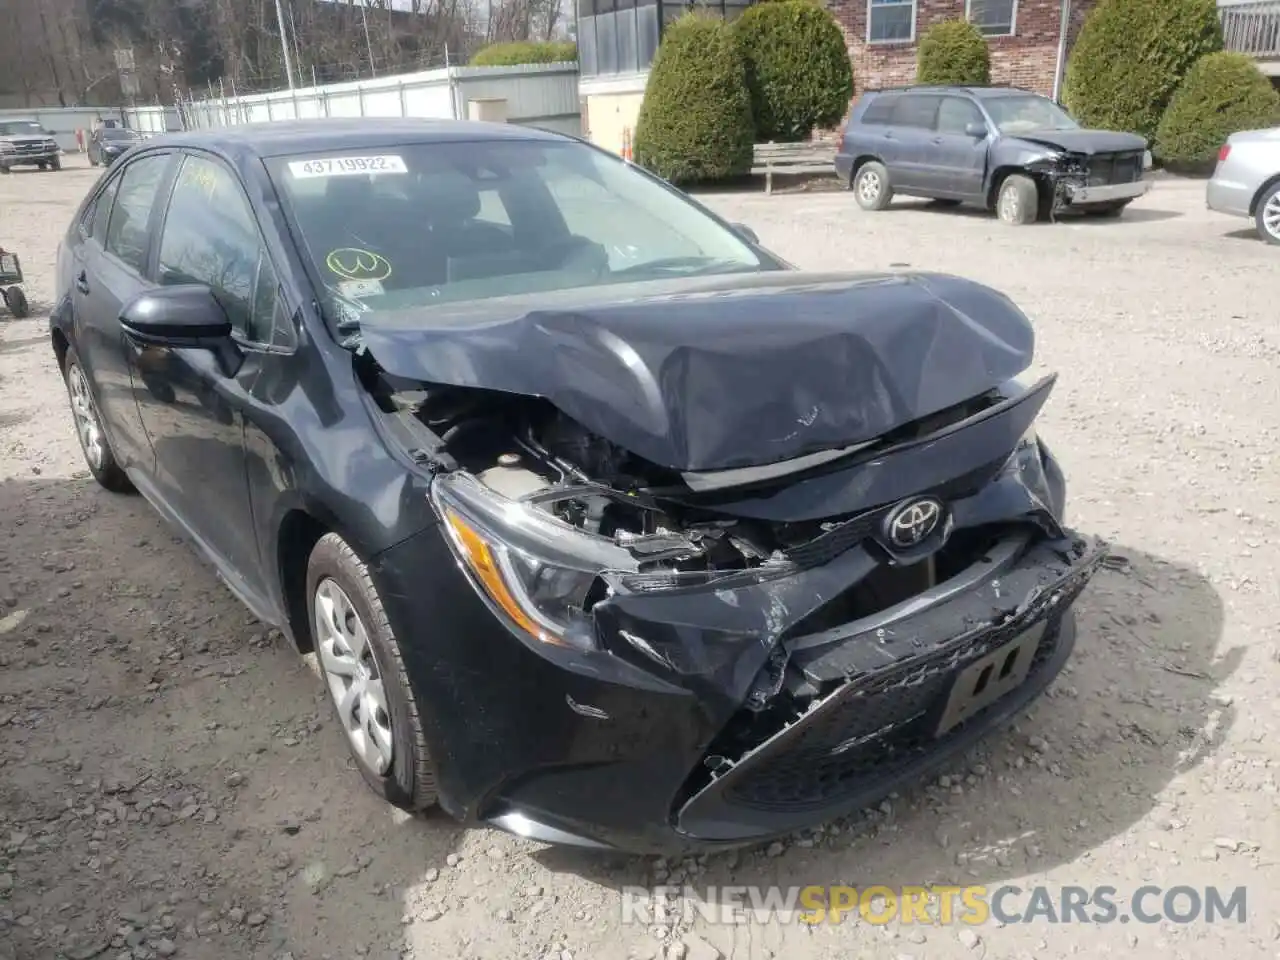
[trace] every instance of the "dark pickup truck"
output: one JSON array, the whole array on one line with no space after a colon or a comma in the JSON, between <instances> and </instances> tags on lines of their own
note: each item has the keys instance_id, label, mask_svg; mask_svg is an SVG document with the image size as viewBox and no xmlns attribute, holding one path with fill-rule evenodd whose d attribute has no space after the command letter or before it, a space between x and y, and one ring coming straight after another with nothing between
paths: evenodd
<instances>
[{"instance_id":1,"label":"dark pickup truck","mask_svg":"<svg viewBox=\"0 0 1280 960\"><path fill-rule=\"evenodd\" d=\"M994 211L1003 222L1028 224L1068 209L1104 216L1119 216L1130 202L1148 192L1151 157L1144 138L1130 133L1083 129L1055 101L1029 91L1005 87L920 86L865 93L859 100L846 127L835 163L838 177L854 191L858 204L867 210L883 210L896 194L928 198L952 204L975 203Z\"/></svg>"}]
</instances>

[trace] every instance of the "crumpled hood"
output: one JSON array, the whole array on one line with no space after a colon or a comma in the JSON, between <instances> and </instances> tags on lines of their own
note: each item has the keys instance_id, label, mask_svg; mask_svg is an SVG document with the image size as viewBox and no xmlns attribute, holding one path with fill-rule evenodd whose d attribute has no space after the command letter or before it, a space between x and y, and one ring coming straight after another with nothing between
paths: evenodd
<instances>
[{"instance_id":1,"label":"crumpled hood","mask_svg":"<svg viewBox=\"0 0 1280 960\"><path fill-rule=\"evenodd\" d=\"M1107 153L1142 151L1147 148L1147 141L1141 136L1130 133L1102 130L1043 130L1013 135L1009 138L1034 144L1048 146L1074 153L1089 155Z\"/></svg>"},{"instance_id":2,"label":"crumpled hood","mask_svg":"<svg viewBox=\"0 0 1280 960\"><path fill-rule=\"evenodd\" d=\"M710 471L774 463L821 450L861 443L995 388L1030 366L1034 333L1025 315L1005 296L977 283L941 274L817 274L794 271L771 271L568 290L360 315L363 344L390 374L428 382L542 397L589 430L658 465L681 471Z\"/></svg>"}]
</instances>

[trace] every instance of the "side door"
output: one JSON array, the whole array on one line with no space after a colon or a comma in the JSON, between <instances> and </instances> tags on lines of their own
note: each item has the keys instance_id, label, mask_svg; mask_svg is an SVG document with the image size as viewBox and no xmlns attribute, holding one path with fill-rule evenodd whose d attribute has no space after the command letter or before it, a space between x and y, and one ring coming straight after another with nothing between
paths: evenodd
<instances>
[{"instance_id":1,"label":"side door","mask_svg":"<svg viewBox=\"0 0 1280 960\"><path fill-rule=\"evenodd\" d=\"M969 99L957 96L943 96L939 106L935 135L932 141L931 157L933 187L939 194L957 199L978 200L982 198L987 155L988 137L976 136L969 132L973 124L985 127L984 117L978 107Z\"/></svg>"},{"instance_id":2,"label":"side door","mask_svg":"<svg viewBox=\"0 0 1280 960\"><path fill-rule=\"evenodd\" d=\"M92 223L82 225L81 241L72 252L72 303L75 346L89 375L101 419L117 459L126 470L148 472L152 469L151 447L143 431L134 399L127 354L119 318L122 308L150 285L145 275L157 202L175 156L169 152L143 154L113 175L104 184L94 202Z\"/></svg>"},{"instance_id":3,"label":"side door","mask_svg":"<svg viewBox=\"0 0 1280 960\"><path fill-rule=\"evenodd\" d=\"M221 572L243 596L254 596L261 588L261 563L250 504L244 445L245 401L261 371L260 327L265 321L269 338L272 315L260 320L255 304L260 275L274 292L275 282L255 217L236 173L213 155L184 153L158 231L154 270L157 285L200 284L209 287L231 321L233 344L224 352L194 347L170 347L129 343L137 407L155 455L154 494L215 562Z\"/></svg>"},{"instance_id":4,"label":"side door","mask_svg":"<svg viewBox=\"0 0 1280 960\"><path fill-rule=\"evenodd\" d=\"M895 148L893 157L887 160L891 181L895 189L902 192L928 194L932 183L930 153L935 132L935 124L941 97L933 94L902 94L894 105L891 120Z\"/></svg>"}]
</instances>

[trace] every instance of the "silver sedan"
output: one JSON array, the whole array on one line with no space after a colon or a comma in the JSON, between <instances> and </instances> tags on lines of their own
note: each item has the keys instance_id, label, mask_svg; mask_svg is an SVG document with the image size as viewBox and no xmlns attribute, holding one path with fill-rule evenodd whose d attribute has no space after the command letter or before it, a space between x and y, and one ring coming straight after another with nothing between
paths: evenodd
<instances>
[{"instance_id":1,"label":"silver sedan","mask_svg":"<svg viewBox=\"0 0 1280 960\"><path fill-rule=\"evenodd\" d=\"M1231 135L1221 149L1214 173L1207 186L1206 201L1210 209L1226 214L1254 219L1260 237L1270 243L1280 245L1280 128L1238 132Z\"/></svg>"}]
</instances>

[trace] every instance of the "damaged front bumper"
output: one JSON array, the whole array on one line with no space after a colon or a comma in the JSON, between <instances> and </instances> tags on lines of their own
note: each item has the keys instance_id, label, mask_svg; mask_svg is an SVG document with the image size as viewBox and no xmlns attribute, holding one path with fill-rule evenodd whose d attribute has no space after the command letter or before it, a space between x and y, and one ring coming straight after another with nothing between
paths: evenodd
<instances>
[{"instance_id":1,"label":"damaged front bumper","mask_svg":"<svg viewBox=\"0 0 1280 960\"><path fill-rule=\"evenodd\" d=\"M558 648L513 636L465 580L440 531L430 531L379 556L373 568L380 592L405 649L405 666L418 697L443 809L466 822L483 822L545 842L638 852L675 853L758 842L852 812L943 763L1035 698L1062 668L1075 640L1071 608L1104 554L1101 546L1023 519L963 570L866 618L831 626L817 614L884 567L874 542L850 548L829 562L784 580L728 590L701 589L616 596L596 606L599 651ZM1002 478L949 507L959 522L989 522L991 510L1008 517L1008 498L1028 490L1028 462L1010 464ZM987 660L992 667L981 692L975 689Z\"/></svg>"},{"instance_id":2,"label":"damaged front bumper","mask_svg":"<svg viewBox=\"0 0 1280 960\"><path fill-rule=\"evenodd\" d=\"M797 830L871 804L899 786L937 767L1034 700L1061 670L1073 648L1075 627L1071 608L1106 552L1102 545L1080 540L1045 542L1030 547L1014 545L979 581L971 575L963 588L940 583L936 596L913 599L847 628L792 639L789 666L813 689L829 687L830 693L807 700L793 697L794 718L769 736L732 757L719 753L722 744L738 740L759 721L745 710L724 730L706 759L712 773L679 808L675 826L682 835L705 843L733 842Z\"/></svg>"},{"instance_id":3,"label":"damaged front bumper","mask_svg":"<svg viewBox=\"0 0 1280 960\"><path fill-rule=\"evenodd\" d=\"M1152 181L1144 179L1129 183L1090 185L1067 181L1063 185L1063 191L1065 195L1066 205L1078 205L1098 203L1107 203L1124 200L1131 200L1143 196L1152 189Z\"/></svg>"}]
</instances>

